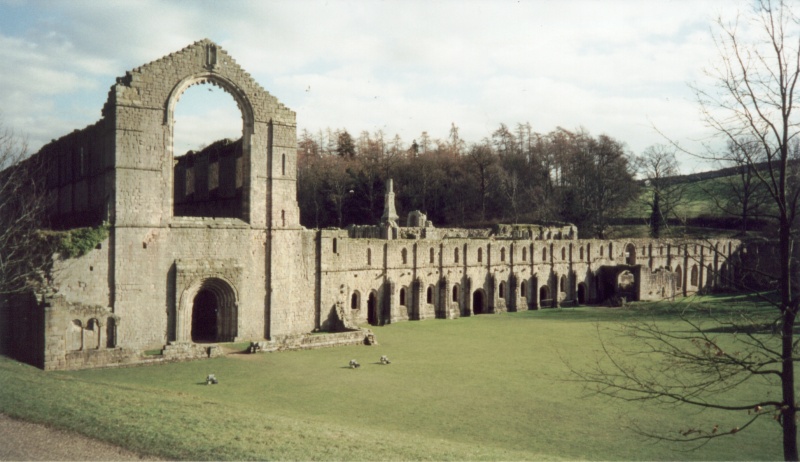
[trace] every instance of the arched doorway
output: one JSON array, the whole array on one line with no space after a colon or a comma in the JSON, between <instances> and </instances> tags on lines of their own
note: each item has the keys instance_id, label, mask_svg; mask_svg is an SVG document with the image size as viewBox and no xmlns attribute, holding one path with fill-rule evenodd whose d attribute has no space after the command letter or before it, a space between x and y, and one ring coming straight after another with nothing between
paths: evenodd
<instances>
[{"instance_id":1,"label":"arched doorway","mask_svg":"<svg viewBox=\"0 0 800 462\"><path fill-rule=\"evenodd\" d=\"M198 281L185 290L181 297L180 308L177 314L175 340L180 341L189 341L201 343L212 342L228 342L235 341L238 334L238 297L231 284L220 278L213 277Z\"/></svg>"},{"instance_id":2,"label":"arched doorway","mask_svg":"<svg viewBox=\"0 0 800 462\"><path fill-rule=\"evenodd\" d=\"M586 286L583 282L578 284L577 292L577 296L578 304L583 306L586 302Z\"/></svg>"},{"instance_id":3,"label":"arched doorway","mask_svg":"<svg viewBox=\"0 0 800 462\"><path fill-rule=\"evenodd\" d=\"M629 265L635 265L636 263L636 248L632 243L628 243L630 244L627 244L625 250L626 264Z\"/></svg>"},{"instance_id":4,"label":"arched doorway","mask_svg":"<svg viewBox=\"0 0 800 462\"><path fill-rule=\"evenodd\" d=\"M473 313L477 315L478 314L482 314L486 312L485 301L485 295L483 290L479 289L473 293Z\"/></svg>"},{"instance_id":5,"label":"arched doorway","mask_svg":"<svg viewBox=\"0 0 800 462\"><path fill-rule=\"evenodd\" d=\"M377 299L375 291L371 291L369 295L367 305L367 320L370 325L378 325L379 319L378 321L377 303Z\"/></svg>"},{"instance_id":6,"label":"arched doorway","mask_svg":"<svg viewBox=\"0 0 800 462\"><path fill-rule=\"evenodd\" d=\"M543 306L547 306L549 303L551 299L550 292L548 286L547 287L546 285L541 287L539 293L540 297L540 305Z\"/></svg>"},{"instance_id":7,"label":"arched doorway","mask_svg":"<svg viewBox=\"0 0 800 462\"><path fill-rule=\"evenodd\" d=\"M191 340L197 343L205 343L217 341L218 324L218 302L214 293L208 290L202 290L194 297L192 312L192 317Z\"/></svg>"}]
</instances>

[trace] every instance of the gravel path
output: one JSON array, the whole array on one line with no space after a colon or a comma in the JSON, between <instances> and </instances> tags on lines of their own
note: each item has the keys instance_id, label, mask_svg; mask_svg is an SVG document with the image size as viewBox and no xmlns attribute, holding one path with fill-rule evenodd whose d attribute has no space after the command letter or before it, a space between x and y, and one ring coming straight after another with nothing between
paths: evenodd
<instances>
[{"instance_id":1,"label":"gravel path","mask_svg":"<svg viewBox=\"0 0 800 462\"><path fill-rule=\"evenodd\" d=\"M124 461L159 460L138 455L123 448L72 433L51 428L44 425L31 423L12 419L0 413L0 461L36 461L40 460L59 461Z\"/></svg>"}]
</instances>

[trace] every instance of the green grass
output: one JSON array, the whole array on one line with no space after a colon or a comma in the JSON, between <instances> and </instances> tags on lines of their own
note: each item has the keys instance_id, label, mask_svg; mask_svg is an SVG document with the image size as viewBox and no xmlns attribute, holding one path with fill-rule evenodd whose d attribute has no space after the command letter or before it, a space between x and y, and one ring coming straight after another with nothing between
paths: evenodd
<instances>
[{"instance_id":1,"label":"green grass","mask_svg":"<svg viewBox=\"0 0 800 462\"><path fill-rule=\"evenodd\" d=\"M765 419L730 438L716 439L698 450L676 443L656 443L638 436L629 429L637 421L648 427L678 431L693 426L735 427L748 416L677 407L660 407L611 400L589 394L583 385L574 381L564 360L578 368L590 365L599 351L598 330L645 315L655 315L664 323L675 323L675 316L661 305L633 304L629 309L569 308L445 320L401 323L374 329L380 345L252 355L236 355L210 360L152 366L72 372L43 372L7 359L0 359L0 413L80 432L148 454L177 459L442 460L563 460L771 460L781 458L779 426ZM696 300L721 311L736 305L765 310L754 298L704 297ZM731 399L770 392L756 382L737 391ZM213 372L221 383L205 386L204 377ZM349 370L347 362L355 357L363 367ZM385 353L393 363L382 367L377 360Z\"/></svg>"}]
</instances>

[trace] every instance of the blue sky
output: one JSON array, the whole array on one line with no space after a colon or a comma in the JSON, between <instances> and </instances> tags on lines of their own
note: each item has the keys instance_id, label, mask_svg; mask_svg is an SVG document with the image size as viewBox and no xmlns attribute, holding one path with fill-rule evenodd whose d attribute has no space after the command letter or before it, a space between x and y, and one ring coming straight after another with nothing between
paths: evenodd
<instances>
[{"instance_id":1,"label":"blue sky","mask_svg":"<svg viewBox=\"0 0 800 462\"><path fill-rule=\"evenodd\" d=\"M5 125L26 136L33 152L48 141L98 121L109 87L126 71L207 37L219 44L266 89L298 114L298 129L346 128L352 133L381 130L389 140L397 133L407 145L424 130L433 138L447 138L451 122L460 127L461 137L476 143L503 124L530 123L536 132L545 133L557 128L584 128L594 135L604 133L626 143L638 155L649 145L666 142L658 130L689 149L700 150L699 142L711 135L702 123L689 83L708 85L702 72L717 58L710 32L714 18L748 11L748 4L729 0L595 1L401 1L327 0L271 1L38 1L0 0L0 111ZM228 95L192 90L177 107L181 147L190 148L237 130L237 110ZM684 172L706 169L694 159L682 156Z\"/></svg>"}]
</instances>

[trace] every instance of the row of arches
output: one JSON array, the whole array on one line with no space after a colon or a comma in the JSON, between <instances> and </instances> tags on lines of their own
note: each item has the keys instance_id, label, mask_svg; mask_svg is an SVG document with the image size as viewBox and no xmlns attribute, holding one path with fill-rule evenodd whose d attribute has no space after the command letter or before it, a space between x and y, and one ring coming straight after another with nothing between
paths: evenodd
<instances>
[{"instance_id":1,"label":"row of arches","mask_svg":"<svg viewBox=\"0 0 800 462\"><path fill-rule=\"evenodd\" d=\"M117 340L117 323L115 317L107 317L104 322L95 317L84 321L79 319L73 319L69 324L65 338L67 351L74 351L95 350L105 348L115 348Z\"/></svg>"}]
</instances>

